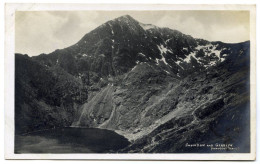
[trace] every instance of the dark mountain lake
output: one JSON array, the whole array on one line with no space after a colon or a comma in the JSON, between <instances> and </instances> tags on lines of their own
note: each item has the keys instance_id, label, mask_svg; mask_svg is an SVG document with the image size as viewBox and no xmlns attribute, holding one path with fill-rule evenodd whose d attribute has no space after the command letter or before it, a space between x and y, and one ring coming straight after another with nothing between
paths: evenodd
<instances>
[{"instance_id":1,"label":"dark mountain lake","mask_svg":"<svg viewBox=\"0 0 260 164\"><path fill-rule=\"evenodd\" d=\"M89 128L75 128L67 127L65 128L53 129L35 132L29 134L23 135L15 135L15 153L112 153L129 145L131 143L127 139L120 135L112 131L103 129Z\"/></svg>"}]
</instances>

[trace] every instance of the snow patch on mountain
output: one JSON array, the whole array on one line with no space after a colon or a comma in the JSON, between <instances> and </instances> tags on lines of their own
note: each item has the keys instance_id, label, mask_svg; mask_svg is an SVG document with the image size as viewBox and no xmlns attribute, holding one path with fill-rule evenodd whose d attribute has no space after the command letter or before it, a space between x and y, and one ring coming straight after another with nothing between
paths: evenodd
<instances>
[{"instance_id":1,"label":"snow patch on mountain","mask_svg":"<svg viewBox=\"0 0 260 164\"><path fill-rule=\"evenodd\" d=\"M137 65L135 66L130 70L132 71L136 69Z\"/></svg>"},{"instance_id":2,"label":"snow patch on mountain","mask_svg":"<svg viewBox=\"0 0 260 164\"><path fill-rule=\"evenodd\" d=\"M164 53L166 53L168 49L161 44L160 46L157 46L161 53L161 55Z\"/></svg>"},{"instance_id":3,"label":"snow patch on mountain","mask_svg":"<svg viewBox=\"0 0 260 164\"><path fill-rule=\"evenodd\" d=\"M159 59L157 57L156 59L156 65L160 64L159 63Z\"/></svg>"},{"instance_id":4,"label":"snow patch on mountain","mask_svg":"<svg viewBox=\"0 0 260 164\"><path fill-rule=\"evenodd\" d=\"M160 61L163 61L165 65L167 65L172 68L172 66L168 64L163 54L166 54L168 52L172 53L172 51L163 45L161 43L159 47L157 44L157 46L160 52L161 57ZM158 59L156 59L157 65L158 63Z\"/></svg>"},{"instance_id":5,"label":"snow patch on mountain","mask_svg":"<svg viewBox=\"0 0 260 164\"><path fill-rule=\"evenodd\" d=\"M145 57L145 54L144 54L140 52L141 53L137 53L140 55L144 57Z\"/></svg>"},{"instance_id":6,"label":"snow patch on mountain","mask_svg":"<svg viewBox=\"0 0 260 164\"><path fill-rule=\"evenodd\" d=\"M165 70L164 71L168 74L169 74L171 73Z\"/></svg>"},{"instance_id":7,"label":"snow patch on mountain","mask_svg":"<svg viewBox=\"0 0 260 164\"><path fill-rule=\"evenodd\" d=\"M195 56L195 52L191 52L183 61L187 62L185 63L190 63L191 61L191 57L192 57L197 60L197 58Z\"/></svg>"},{"instance_id":8,"label":"snow patch on mountain","mask_svg":"<svg viewBox=\"0 0 260 164\"><path fill-rule=\"evenodd\" d=\"M183 50L189 51L188 50L188 48L184 47L183 46Z\"/></svg>"},{"instance_id":9,"label":"snow patch on mountain","mask_svg":"<svg viewBox=\"0 0 260 164\"><path fill-rule=\"evenodd\" d=\"M164 42L168 43L172 38L168 39Z\"/></svg>"},{"instance_id":10,"label":"snow patch on mountain","mask_svg":"<svg viewBox=\"0 0 260 164\"><path fill-rule=\"evenodd\" d=\"M175 62L179 67L182 67L180 68L184 70L184 68L180 65L181 61L180 60Z\"/></svg>"},{"instance_id":11,"label":"snow patch on mountain","mask_svg":"<svg viewBox=\"0 0 260 164\"><path fill-rule=\"evenodd\" d=\"M227 55L227 54L222 55L222 58L221 56L221 52L226 49L217 49L218 45L219 44L214 45L210 43L211 44L203 45L199 45L189 54L186 57L183 61L187 63L191 63L191 58L193 58L200 64L206 68L217 65L218 62L222 62L226 59ZM209 64L202 64L201 60L202 61L204 57L208 57L213 58L207 63ZM196 56L202 49L204 56ZM175 63L180 66L181 61L180 60ZM183 48L183 50L188 50L188 48Z\"/></svg>"}]
</instances>

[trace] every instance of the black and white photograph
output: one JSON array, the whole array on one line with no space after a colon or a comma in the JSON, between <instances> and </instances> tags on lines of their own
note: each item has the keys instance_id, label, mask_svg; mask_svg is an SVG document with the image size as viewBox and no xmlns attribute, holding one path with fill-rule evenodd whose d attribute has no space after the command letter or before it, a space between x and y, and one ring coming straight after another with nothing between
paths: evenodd
<instances>
[{"instance_id":1,"label":"black and white photograph","mask_svg":"<svg viewBox=\"0 0 260 164\"><path fill-rule=\"evenodd\" d=\"M217 10L143 10L64 10L14 11L14 76L13 151L13 155L58 154L69 154L72 158L74 154L125 155L138 154L150 155L157 154L182 154L186 155L199 154L232 154L253 155L255 150L254 123L255 105L253 101L256 96L252 93L254 81L254 67L252 61L255 57L254 50L255 43L251 29L254 25L251 21L253 6L249 9ZM249 160L255 159L250 156Z\"/></svg>"}]
</instances>

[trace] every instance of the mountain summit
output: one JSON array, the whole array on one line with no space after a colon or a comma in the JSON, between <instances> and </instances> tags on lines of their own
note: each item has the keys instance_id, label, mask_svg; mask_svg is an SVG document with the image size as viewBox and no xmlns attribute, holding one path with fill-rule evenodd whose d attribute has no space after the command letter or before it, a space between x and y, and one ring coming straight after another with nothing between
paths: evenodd
<instances>
[{"instance_id":1,"label":"mountain summit","mask_svg":"<svg viewBox=\"0 0 260 164\"><path fill-rule=\"evenodd\" d=\"M121 16L111 21L124 21L129 22L127 21L137 22L134 18L129 15L125 15Z\"/></svg>"},{"instance_id":2,"label":"mountain summit","mask_svg":"<svg viewBox=\"0 0 260 164\"><path fill-rule=\"evenodd\" d=\"M192 72L204 70L221 63L227 59L232 54L237 54L237 51L230 52L233 45L219 42L211 42L200 39L193 38L178 31L167 28L160 28L150 24L144 24L140 23L128 15L125 15L105 23L84 36L79 42L72 46L61 50L57 50L47 56L52 56L52 61L48 61L47 65L57 65L56 61L62 56L63 59L58 61L65 61L60 64L64 69L73 74L77 74L85 70L87 64L88 70L95 72L105 77L112 75L118 75L123 74L129 71L137 65L141 63L148 62L159 67L177 78L184 77ZM66 64L66 56L69 60L73 60L76 65ZM45 55L40 55L39 57L35 57L36 61L38 58L42 62L41 58L50 58Z\"/></svg>"}]
</instances>

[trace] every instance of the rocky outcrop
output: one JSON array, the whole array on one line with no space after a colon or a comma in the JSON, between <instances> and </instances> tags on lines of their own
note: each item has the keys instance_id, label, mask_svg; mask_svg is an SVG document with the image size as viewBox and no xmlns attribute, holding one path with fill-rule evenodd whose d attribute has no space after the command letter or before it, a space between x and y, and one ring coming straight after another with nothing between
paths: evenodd
<instances>
[{"instance_id":1,"label":"rocky outcrop","mask_svg":"<svg viewBox=\"0 0 260 164\"><path fill-rule=\"evenodd\" d=\"M250 152L249 136L250 123L249 116L250 114L249 81L248 69L244 68L230 76L230 73L226 70L222 70L211 76L213 74L197 74L187 77L185 80L181 81L180 88L173 89L172 93L179 95L178 103L174 109L168 115L157 120L160 123L149 132L143 132L141 136L134 140L131 146L121 151L123 152L151 152L155 153L172 152L186 153L189 152L213 152L208 148L193 148L184 146L188 143L191 144L201 143L212 144L218 143L225 144L231 143L241 149L231 152ZM221 151L215 151L218 152L228 152L225 150ZM174 95L168 98L173 99Z\"/></svg>"}]
</instances>

